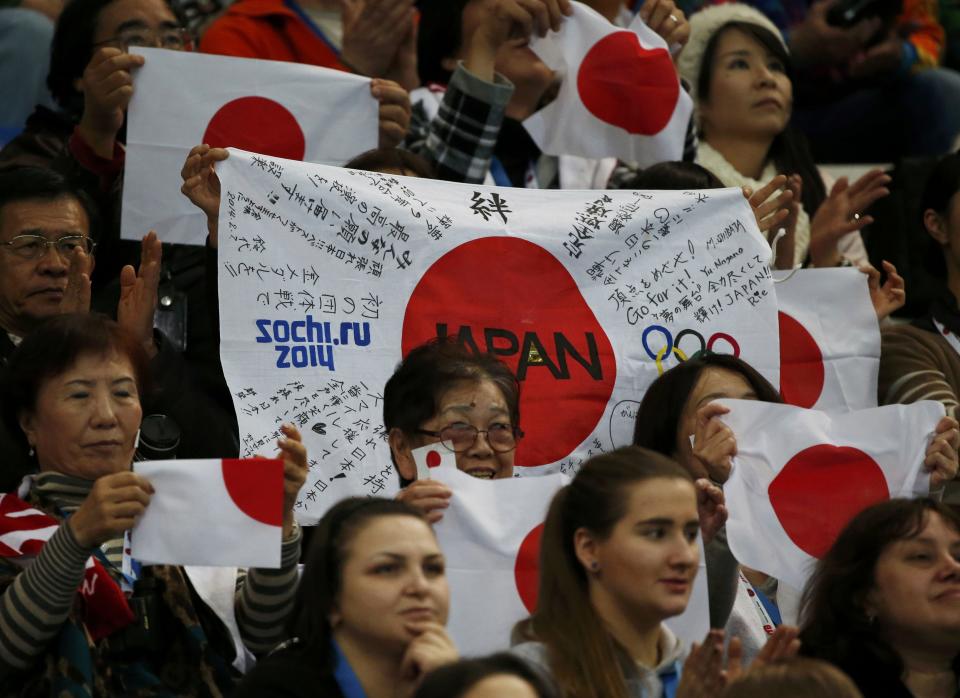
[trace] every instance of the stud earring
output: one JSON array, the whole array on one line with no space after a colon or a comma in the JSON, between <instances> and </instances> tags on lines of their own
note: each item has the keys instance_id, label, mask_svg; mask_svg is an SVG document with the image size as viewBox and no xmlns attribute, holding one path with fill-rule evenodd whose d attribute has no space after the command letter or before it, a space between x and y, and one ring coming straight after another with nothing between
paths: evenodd
<instances>
[{"instance_id":1,"label":"stud earring","mask_svg":"<svg viewBox=\"0 0 960 698\"><path fill-rule=\"evenodd\" d=\"M600 568L600 565L598 561L595 560L591 562L590 566L590 570L593 572L598 572Z\"/></svg>"}]
</instances>

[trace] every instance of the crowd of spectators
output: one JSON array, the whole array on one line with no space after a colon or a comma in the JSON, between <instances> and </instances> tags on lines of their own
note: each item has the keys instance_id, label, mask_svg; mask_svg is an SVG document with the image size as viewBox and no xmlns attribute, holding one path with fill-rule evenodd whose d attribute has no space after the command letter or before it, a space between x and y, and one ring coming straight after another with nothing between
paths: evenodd
<instances>
[{"instance_id":1,"label":"crowd of spectators","mask_svg":"<svg viewBox=\"0 0 960 698\"><path fill-rule=\"evenodd\" d=\"M936 698L960 696L960 497L955 489L960 435L960 7L948 0L705 0L582 0L614 25L627 26L636 14L669 45L678 77L694 104L679 160L646 167L615 157L593 159L543 153L522 122L556 98L562 79L529 48L532 37L560 29L574 9L567 0L0 0L0 494L0 513L17 500L56 530L33 556L0 557L0 695L466 697L681 698L809 695ZM317 526L301 530L292 511L309 469L299 430L283 424L276 446L285 471L281 560L279 568L243 570L223 585L233 604L230 624L206 600L189 566L138 566L124 536L151 501L153 486L130 468L134 458L172 438L179 458L232 458L241 452L234 406L220 365L217 260L220 187L215 166L230 156L223 148L198 143L185 157L178 187L206 218L205 245L166 243L162 228L136 242L120 239L128 110L145 59L136 46L293 62L365 75L378 105L378 145L343 166L404 176L543 189L742 189L779 268L855 266L864 272L882 335L878 403L937 400L947 408L922 457L932 497L893 500L864 509L846 526L802 590L739 564L727 543L724 493L738 445L716 398L782 402L778 389L742 359L708 352L686 359L653 382L638 408L633 445L589 459L554 497L544 525L537 607L492 656L462 659L445 628L451 607L443 554L433 530L456 494L443 482L418 478L413 450L438 441L453 451L457 468L480 479L511 478L522 431L518 377L502 360L438 338L409 351L383 388L383 428L401 487L396 499L345 499L328 510ZM712 629L701 645L685 646L663 622L686 610L703 543ZM91 565L105 572L99 587L84 581ZM913 284L929 291L907 304ZM857 165L853 177L828 165Z\"/></svg>"}]
</instances>

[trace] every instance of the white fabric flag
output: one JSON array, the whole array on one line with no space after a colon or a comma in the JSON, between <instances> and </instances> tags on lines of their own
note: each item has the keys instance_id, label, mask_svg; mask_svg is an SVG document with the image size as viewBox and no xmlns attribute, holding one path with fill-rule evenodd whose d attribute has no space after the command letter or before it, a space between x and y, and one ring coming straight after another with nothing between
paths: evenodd
<instances>
[{"instance_id":1,"label":"white fabric flag","mask_svg":"<svg viewBox=\"0 0 960 698\"><path fill-rule=\"evenodd\" d=\"M789 279L776 283L776 292L779 309L781 364L780 389L785 401L796 406L831 412L861 410L877 406L877 389L880 354L880 337L879 324L870 298L867 276L856 269L803 269L792 272Z\"/></svg>"},{"instance_id":2,"label":"white fabric flag","mask_svg":"<svg viewBox=\"0 0 960 698\"><path fill-rule=\"evenodd\" d=\"M281 560L283 489L283 464L282 460L253 458L214 460L174 460L135 462L133 471L149 480L155 491L143 515L131 531L131 555L145 564L165 564L278 568Z\"/></svg>"},{"instance_id":3,"label":"white fabric flag","mask_svg":"<svg viewBox=\"0 0 960 698\"><path fill-rule=\"evenodd\" d=\"M238 415L242 453L252 455L274 441L283 420L300 425L311 460L311 471L296 510L302 523L313 521L345 495L389 495L398 482L382 427L382 390L402 355L436 336L452 337L471 351L493 351L515 371L522 386L520 410L524 435L515 455L519 473L574 471L585 458L628 441L635 425L625 415L659 373L702 347L738 354L777 384L779 363L776 303L767 264L770 248L757 232L752 212L738 189L697 192L554 191L474 186L325 167L235 152L219 168L222 189L218 256L222 362Z\"/></svg>"},{"instance_id":4,"label":"white fabric flag","mask_svg":"<svg viewBox=\"0 0 960 698\"><path fill-rule=\"evenodd\" d=\"M134 73L134 95L129 106L121 226L121 238L138 240L150 230L156 230L162 241L203 245L206 235L205 216L180 193L180 170L191 147L203 143L216 147L235 147L285 158L339 165L378 144L378 102L370 95L369 79L340 71L292 63L143 48L133 49L145 57L145 65Z\"/></svg>"},{"instance_id":5,"label":"white fabric flag","mask_svg":"<svg viewBox=\"0 0 960 698\"><path fill-rule=\"evenodd\" d=\"M683 89L666 43L637 16L627 29L616 27L594 10L580 2L572 2L573 14L565 19L559 31L531 40L530 47L550 68L561 74L562 82L556 99L524 121L524 126L543 152L553 155L571 155L592 158L613 157L647 166L664 161L681 160L687 127L692 111L692 100Z\"/></svg>"},{"instance_id":6,"label":"white fabric flag","mask_svg":"<svg viewBox=\"0 0 960 698\"><path fill-rule=\"evenodd\" d=\"M540 546L544 521L553 495L570 480L562 474L488 481L475 478L446 466L435 469L434 478L449 484L454 493L441 521L434 527L446 559L452 602L448 629L455 644L463 655L480 655L508 648L513 626L534 612L538 592ZM703 548L701 543L699 568L687 609L683 614L666 622L684 642L701 642L709 629L708 595Z\"/></svg>"},{"instance_id":7,"label":"white fabric flag","mask_svg":"<svg viewBox=\"0 0 960 698\"><path fill-rule=\"evenodd\" d=\"M922 495L928 491L929 475L921 470L927 446L944 409L939 402L924 401L832 415L787 405L745 400L719 400L731 410L720 417L736 435L737 450L731 475L724 487L728 510L727 532L731 550L738 562L783 580L801 590L815 563L827 550L851 518L870 505L892 498Z\"/></svg>"}]
</instances>

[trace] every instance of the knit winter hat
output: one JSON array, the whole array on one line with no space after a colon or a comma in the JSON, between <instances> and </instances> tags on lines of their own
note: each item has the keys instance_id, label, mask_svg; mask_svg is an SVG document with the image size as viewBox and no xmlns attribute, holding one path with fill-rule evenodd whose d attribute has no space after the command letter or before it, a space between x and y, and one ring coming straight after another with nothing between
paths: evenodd
<instances>
[{"instance_id":1,"label":"knit winter hat","mask_svg":"<svg viewBox=\"0 0 960 698\"><path fill-rule=\"evenodd\" d=\"M788 49L780 31L773 22L753 7L740 3L726 3L709 6L689 16L690 32L689 40L679 55L677 61L678 70L682 78L691 86L694 99L705 49L712 36L725 25L731 22L742 22L756 25L768 30Z\"/></svg>"}]
</instances>

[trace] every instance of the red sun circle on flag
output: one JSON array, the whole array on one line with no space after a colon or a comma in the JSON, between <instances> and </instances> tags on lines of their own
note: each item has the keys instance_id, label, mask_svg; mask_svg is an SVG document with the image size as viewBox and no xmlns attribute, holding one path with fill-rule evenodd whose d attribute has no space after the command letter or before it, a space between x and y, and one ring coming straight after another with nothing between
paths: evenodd
<instances>
[{"instance_id":1,"label":"red sun circle on flag","mask_svg":"<svg viewBox=\"0 0 960 698\"><path fill-rule=\"evenodd\" d=\"M648 49L641 46L637 35L629 31L618 31L603 38L591 47L584 57L577 75L577 88L581 99L587 110L598 119L621 128L634 135L652 136L663 130L671 120L680 95L680 86L670 54L663 48Z\"/></svg>"},{"instance_id":2,"label":"red sun circle on flag","mask_svg":"<svg viewBox=\"0 0 960 698\"><path fill-rule=\"evenodd\" d=\"M786 403L800 407L811 408L818 402L824 386L825 372L822 353L816 341L801 323L782 311L778 311L781 369L780 380L780 391Z\"/></svg>"},{"instance_id":3,"label":"red sun circle on flag","mask_svg":"<svg viewBox=\"0 0 960 698\"><path fill-rule=\"evenodd\" d=\"M768 493L772 508L788 536L801 550L818 559L827 552L841 531L853 517L868 506L889 499L890 495L883 470L871 456L856 448L821 444L804 449L791 458L769 486Z\"/></svg>"},{"instance_id":4,"label":"red sun circle on flag","mask_svg":"<svg viewBox=\"0 0 960 698\"><path fill-rule=\"evenodd\" d=\"M222 106L210 120L201 141L213 147L233 147L264 155L302 161L305 154L305 139L302 129L292 113L276 101L261 97L250 96L233 100Z\"/></svg>"},{"instance_id":5,"label":"red sun circle on flag","mask_svg":"<svg viewBox=\"0 0 960 698\"><path fill-rule=\"evenodd\" d=\"M427 453L426 460L427 466L431 468L437 467L441 464L442 460L442 456L437 450L432 450Z\"/></svg>"},{"instance_id":6,"label":"red sun circle on flag","mask_svg":"<svg viewBox=\"0 0 960 698\"><path fill-rule=\"evenodd\" d=\"M281 526L283 515L283 492L284 482L283 463L280 459L223 459L221 467L225 487L234 504L243 512L258 522L273 526ZM276 496L268 496L273 491Z\"/></svg>"},{"instance_id":7,"label":"red sun circle on flag","mask_svg":"<svg viewBox=\"0 0 960 698\"><path fill-rule=\"evenodd\" d=\"M515 580L518 593L524 606L531 614L535 611L538 597L540 548L544 526L543 522L530 531L521 543L517 555L514 568Z\"/></svg>"},{"instance_id":8,"label":"red sun circle on flag","mask_svg":"<svg viewBox=\"0 0 960 698\"><path fill-rule=\"evenodd\" d=\"M612 393L616 377L616 361L608 337L568 271L559 260L543 248L528 241L509 237L487 237L462 244L442 256L426 271L409 298L404 317L401 348L404 356L413 348L438 336L451 336L472 352L491 352L514 370L521 385L520 416L525 435L516 452L516 465L535 466L560 461L587 439L599 423Z\"/></svg>"}]
</instances>

